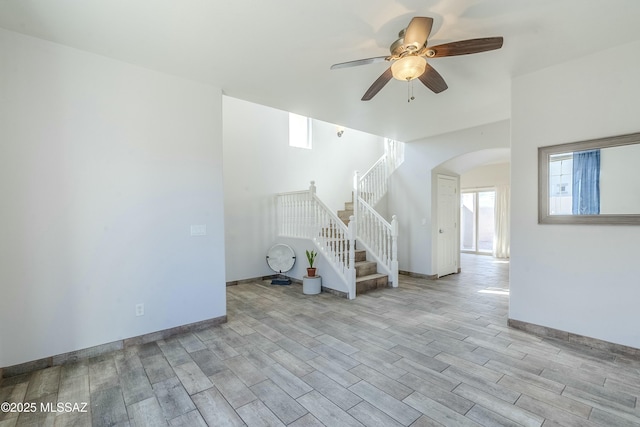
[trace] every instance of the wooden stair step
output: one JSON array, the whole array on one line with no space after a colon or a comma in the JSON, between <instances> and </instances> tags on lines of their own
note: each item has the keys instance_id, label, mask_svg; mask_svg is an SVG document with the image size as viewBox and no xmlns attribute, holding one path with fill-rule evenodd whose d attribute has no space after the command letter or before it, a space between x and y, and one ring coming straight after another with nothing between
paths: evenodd
<instances>
[{"instance_id":1,"label":"wooden stair step","mask_svg":"<svg viewBox=\"0 0 640 427\"><path fill-rule=\"evenodd\" d=\"M356 271L356 278L373 274L377 273L377 263L373 261L369 261L363 260L365 261L356 261L355 265Z\"/></svg>"},{"instance_id":2,"label":"wooden stair step","mask_svg":"<svg viewBox=\"0 0 640 427\"><path fill-rule=\"evenodd\" d=\"M357 295L371 291L388 287L388 276L384 274L378 273L356 278L356 295Z\"/></svg>"},{"instance_id":3,"label":"wooden stair step","mask_svg":"<svg viewBox=\"0 0 640 427\"><path fill-rule=\"evenodd\" d=\"M388 275L377 273L377 263L374 261L367 261L367 255L365 250L361 250L355 249L355 256L356 282L356 295L379 289L388 287L389 283ZM354 213L354 201L345 202L345 210L338 210L337 215L347 226L351 217ZM326 236L333 236L332 230L326 230L322 232ZM367 196L365 193L363 196Z\"/></svg>"},{"instance_id":4,"label":"wooden stair step","mask_svg":"<svg viewBox=\"0 0 640 427\"><path fill-rule=\"evenodd\" d=\"M337 214L340 219L348 219L354 214L353 210L338 210Z\"/></svg>"}]
</instances>

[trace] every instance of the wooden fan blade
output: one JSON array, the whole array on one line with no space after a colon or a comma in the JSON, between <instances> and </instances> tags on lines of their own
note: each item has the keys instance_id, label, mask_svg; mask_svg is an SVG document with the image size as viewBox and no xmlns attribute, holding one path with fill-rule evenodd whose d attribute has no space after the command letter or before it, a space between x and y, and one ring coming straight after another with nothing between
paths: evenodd
<instances>
[{"instance_id":1,"label":"wooden fan blade","mask_svg":"<svg viewBox=\"0 0 640 427\"><path fill-rule=\"evenodd\" d=\"M363 101L367 101L372 99L391 79L393 77L391 68L389 67L369 88L365 93L361 99Z\"/></svg>"},{"instance_id":2,"label":"wooden fan blade","mask_svg":"<svg viewBox=\"0 0 640 427\"><path fill-rule=\"evenodd\" d=\"M425 72L417 78L424 84L424 85L435 93L439 93L447 89L448 87L446 83L440 74L431 66L427 62Z\"/></svg>"},{"instance_id":3,"label":"wooden fan blade","mask_svg":"<svg viewBox=\"0 0 640 427\"><path fill-rule=\"evenodd\" d=\"M376 57L357 60L341 63L331 65L330 69L336 69L345 68L376 63L383 62L387 60L387 56L383 56L379 57Z\"/></svg>"},{"instance_id":4,"label":"wooden fan blade","mask_svg":"<svg viewBox=\"0 0 640 427\"><path fill-rule=\"evenodd\" d=\"M490 37L488 38L484 38L472 39L448 43L432 47L427 47L427 57L440 57L462 55L478 53L498 49L502 47L503 43L503 37ZM433 54L429 53L433 50Z\"/></svg>"},{"instance_id":5,"label":"wooden fan blade","mask_svg":"<svg viewBox=\"0 0 640 427\"><path fill-rule=\"evenodd\" d=\"M432 29L433 19L429 17L414 17L406 28L403 45L413 45L419 50L425 44Z\"/></svg>"}]
</instances>

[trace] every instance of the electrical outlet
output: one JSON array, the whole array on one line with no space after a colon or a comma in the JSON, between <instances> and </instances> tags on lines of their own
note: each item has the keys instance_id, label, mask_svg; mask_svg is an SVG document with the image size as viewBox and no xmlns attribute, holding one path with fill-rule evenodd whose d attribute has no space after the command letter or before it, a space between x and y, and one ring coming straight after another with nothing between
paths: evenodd
<instances>
[{"instance_id":1,"label":"electrical outlet","mask_svg":"<svg viewBox=\"0 0 640 427\"><path fill-rule=\"evenodd\" d=\"M190 232L191 236L203 236L207 234L206 229L206 224L201 224L199 225L191 225L190 228Z\"/></svg>"},{"instance_id":2,"label":"electrical outlet","mask_svg":"<svg viewBox=\"0 0 640 427\"><path fill-rule=\"evenodd\" d=\"M144 304L140 303L141 304L136 304L135 309L136 316L140 316L144 315Z\"/></svg>"}]
</instances>

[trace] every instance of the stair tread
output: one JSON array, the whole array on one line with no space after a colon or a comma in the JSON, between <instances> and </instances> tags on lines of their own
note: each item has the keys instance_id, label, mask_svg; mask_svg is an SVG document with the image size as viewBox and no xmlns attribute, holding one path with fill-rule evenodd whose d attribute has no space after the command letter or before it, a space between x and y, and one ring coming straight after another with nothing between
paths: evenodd
<instances>
[{"instance_id":1,"label":"stair tread","mask_svg":"<svg viewBox=\"0 0 640 427\"><path fill-rule=\"evenodd\" d=\"M364 281L367 280L376 279L384 277L388 277L388 275L380 273L374 273L369 275L358 277L356 278L356 282Z\"/></svg>"}]
</instances>

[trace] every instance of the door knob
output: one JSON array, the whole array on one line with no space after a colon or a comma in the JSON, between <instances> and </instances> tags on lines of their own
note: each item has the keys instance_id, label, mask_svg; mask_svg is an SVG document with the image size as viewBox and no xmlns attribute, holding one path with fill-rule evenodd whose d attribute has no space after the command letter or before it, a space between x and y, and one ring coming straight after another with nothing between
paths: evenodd
<instances>
[{"instance_id":1,"label":"door knob","mask_svg":"<svg viewBox=\"0 0 640 427\"><path fill-rule=\"evenodd\" d=\"M439 233L442 234L444 233L444 230L443 229L439 229Z\"/></svg>"}]
</instances>

